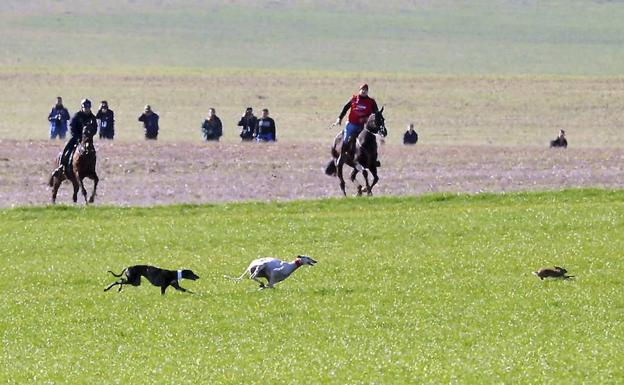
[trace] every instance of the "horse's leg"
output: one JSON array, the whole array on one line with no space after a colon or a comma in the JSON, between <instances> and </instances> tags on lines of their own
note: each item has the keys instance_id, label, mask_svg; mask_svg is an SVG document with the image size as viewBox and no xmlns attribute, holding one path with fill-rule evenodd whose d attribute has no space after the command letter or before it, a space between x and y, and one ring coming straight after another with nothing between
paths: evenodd
<instances>
[{"instance_id":1,"label":"horse's leg","mask_svg":"<svg viewBox=\"0 0 624 385\"><path fill-rule=\"evenodd\" d=\"M80 187L76 174L74 174L74 175L70 180L73 186L73 196L72 198L74 203L77 203L77 198Z\"/></svg>"},{"instance_id":2,"label":"horse's leg","mask_svg":"<svg viewBox=\"0 0 624 385\"><path fill-rule=\"evenodd\" d=\"M371 174L373 175L373 179L372 183L368 189L368 195L372 195L372 188L375 186L379 179L378 176L377 172L377 168L376 166L372 166L370 169Z\"/></svg>"},{"instance_id":3,"label":"horse's leg","mask_svg":"<svg viewBox=\"0 0 624 385\"><path fill-rule=\"evenodd\" d=\"M86 204L87 203L88 205L87 193L86 189L84 185L84 181L85 176L81 175L77 175L77 180L79 181L79 185L83 196Z\"/></svg>"},{"instance_id":4,"label":"horse's leg","mask_svg":"<svg viewBox=\"0 0 624 385\"><path fill-rule=\"evenodd\" d=\"M89 199L89 203L93 203L96 195L96 191L99 180L98 176L94 173L92 178L94 182L94 185L92 194Z\"/></svg>"},{"instance_id":5,"label":"horse's leg","mask_svg":"<svg viewBox=\"0 0 624 385\"><path fill-rule=\"evenodd\" d=\"M346 198L345 183L343 176L344 156L341 155L338 159L337 168L337 173L338 179L339 177L341 191Z\"/></svg>"},{"instance_id":6,"label":"horse's leg","mask_svg":"<svg viewBox=\"0 0 624 385\"><path fill-rule=\"evenodd\" d=\"M356 182L356 177L359 171L358 168L354 168L352 172L351 171L350 179L355 185L356 183L357 191L357 196L361 196L362 194L362 185L357 180Z\"/></svg>"},{"instance_id":7,"label":"horse's leg","mask_svg":"<svg viewBox=\"0 0 624 385\"><path fill-rule=\"evenodd\" d=\"M52 192L52 204L55 204L58 190L59 190L62 180L60 177L56 177L56 176L52 178L53 183Z\"/></svg>"},{"instance_id":8,"label":"horse's leg","mask_svg":"<svg viewBox=\"0 0 624 385\"><path fill-rule=\"evenodd\" d=\"M363 175L365 180L367 195L372 195L371 191L372 187L373 186L369 184L368 173L368 172L365 168L362 172Z\"/></svg>"}]
</instances>

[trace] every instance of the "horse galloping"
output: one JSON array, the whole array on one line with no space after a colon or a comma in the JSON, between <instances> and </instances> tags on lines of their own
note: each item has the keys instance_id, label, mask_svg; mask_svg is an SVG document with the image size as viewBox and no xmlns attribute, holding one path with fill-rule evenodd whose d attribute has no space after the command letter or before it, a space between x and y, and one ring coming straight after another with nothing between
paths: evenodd
<instances>
[{"instance_id":1,"label":"horse galloping","mask_svg":"<svg viewBox=\"0 0 624 385\"><path fill-rule=\"evenodd\" d=\"M361 170L365 180L367 195L372 195L372 189L379 179L377 172L379 166L376 135L387 136L387 131L383 114L384 106L377 113L370 115L362 131L356 136L354 150L352 154L343 148L343 143L342 132L336 136L331 150L332 158L326 167L325 174L332 176L338 176L340 183L340 189L346 197L345 184L343 176L343 167L345 163L353 169L350 175L350 180L356 184L356 175ZM362 195L363 189L362 185L358 183L357 187L358 195ZM369 183L368 174L369 170L373 178L372 183Z\"/></svg>"},{"instance_id":2,"label":"horse galloping","mask_svg":"<svg viewBox=\"0 0 624 385\"><path fill-rule=\"evenodd\" d=\"M99 179L96 172L96 150L92 140L95 133L90 130L87 126L83 126L82 139L74 151L70 159L69 167L63 167L63 172L57 173L53 173L49 181L49 186L52 187L52 203L55 203L58 190L64 180L68 180L72 183L74 191L73 194L73 202L76 203L79 188L81 189L86 203L93 203ZM87 201L87 192L83 182L83 178L89 178L94 181L93 192ZM59 166L62 154L58 155L55 166Z\"/></svg>"}]
</instances>

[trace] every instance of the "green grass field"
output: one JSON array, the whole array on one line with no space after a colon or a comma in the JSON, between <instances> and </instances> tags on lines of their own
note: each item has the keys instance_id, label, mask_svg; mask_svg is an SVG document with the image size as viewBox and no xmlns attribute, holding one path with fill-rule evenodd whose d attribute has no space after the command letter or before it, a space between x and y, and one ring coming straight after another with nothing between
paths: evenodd
<instances>
[{"instance_id":1,"label":"green grass field","mask_svg":"<svg viewBox=\"0 0 624 385\"><path fill-rule=\"evenodd\" d=\"M0 382L9 384L82 383L211 383L404 384L408 383L619 384L624 378L622 310L624 299L621 289L623 265L624 195L622 191L573 190L554 193L527 193L496 195L435 195L413 198L346 199L266 204L254 203L143 208L76 207L20 208L0 211L1 269L0 332L3 347L0 357ZM144 262L168 268L192 268L202 279L182 285L196 292L195 296L172 291L161 297L158 289L146 284L117 293L101 291L114 278L105 272ZM236 283L222 279L222 274L239 275L251 259L265 254L289 259L299 253L311 255L320 262L314 267L303 267L274 290L257 291L252 281ZM540 281L530 273L541 265L565 265L577 279L565 281Z\"/></svg>"}]
</instances>

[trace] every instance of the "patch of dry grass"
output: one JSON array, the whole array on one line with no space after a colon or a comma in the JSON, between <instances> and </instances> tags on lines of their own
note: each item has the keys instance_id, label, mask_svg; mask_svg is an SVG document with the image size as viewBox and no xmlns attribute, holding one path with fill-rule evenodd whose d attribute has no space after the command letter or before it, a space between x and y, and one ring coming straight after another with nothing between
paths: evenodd
<instances>
[{"instance_id":1,"label":"patch of dry grass","mask_svg":"<svg viewBox=\"0 0 624 385\"><path fill-rule=\"evenodd\" d=\"M621 128L624 124L624 79L522 77L510 78L413 76L401 75L320 73L316 72L241 71L227 70L161 71L151 69L145 76L132 71L111 74L104 70L79 74L61 71L20 71L6 70L0 74L3 87L0 100L4 112L0 115L0 139L45 139L48 134L47 115L57 95L62 95L70 112L76 112L81 98L88 97L95 102L105 98L116 114L118 141L134 141L142 139L142 127L136 119L145 104L151 104L161 117L161 140L169 142L199 142L201 138L199 127L209 107L215 107L225 126L223 142L239 142L237 121L246 106L253 106L257 112L264 107L269 108L277 124L278 140L288 142L330 143L337 130L327 130L328 125L335 120L342 106L363 80L371 85L371 94L380 104L385 106L390 143L400 143L406 124L413 121L423 143L438 145L460 144L546 147L561 127L566 130L571 147L621 147L624 139Z\"/></svg>"}]
</instances>

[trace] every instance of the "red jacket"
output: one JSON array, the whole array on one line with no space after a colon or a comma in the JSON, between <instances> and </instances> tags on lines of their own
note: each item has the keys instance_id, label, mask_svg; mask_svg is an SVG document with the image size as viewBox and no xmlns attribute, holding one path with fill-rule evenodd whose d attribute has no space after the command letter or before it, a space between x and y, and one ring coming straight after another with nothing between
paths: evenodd
<instances>
[{"instance_id":1,"label":"red jacket","mask_svg":"<svg viewBox=\"0 0 624 385\"><path fill-rule=\"evenodd\" d=\"M378 112L378 108L375 100L367 96L365 97L355 94L351 99L344 107L339 117L342 119L350 108L350 112L348 118L349 123L360 125L365 124L369 116L373 113Z\"/></svg>"}]
</instances>

